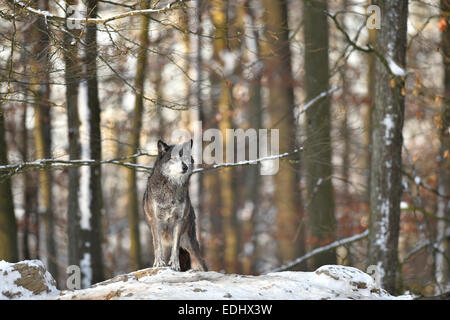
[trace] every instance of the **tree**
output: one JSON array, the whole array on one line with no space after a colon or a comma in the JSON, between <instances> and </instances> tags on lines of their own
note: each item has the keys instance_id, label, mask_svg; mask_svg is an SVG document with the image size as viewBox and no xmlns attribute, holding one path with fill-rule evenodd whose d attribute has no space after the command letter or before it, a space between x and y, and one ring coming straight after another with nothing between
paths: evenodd
<instances>
[{"instance_id":1,"label":"tree","mask_svg":"<svg viewBox=\"0 0 450 320\"><path fill-rule=\"evenodd\" d=\"M29 89L33 92L34 98L34 139L36 151L36 157L39 159L52 159L51 113L50 94L50 49L49 26L45 21L45 17L37 17L32 27L33 36L31 37L34 41L32 50L33 56L33 61L31 62L32 84ZM40 171L39 179L40 205L43 211L43 219L45 227L47 253L48 269L54 278L58 280L57 256L57 252L55 240L55 228L52 185L53 187L53 176L51 170L45 169ZM40 1L37 8L45 11L49 11L49 4L48 0Z\"/></svg>"},{"instance_id":2,"label":"tree","mask_svg":"<svg viewBox=\"0 0 450 320\"><path fill-rule=\"evenodd\" d=\"M325 97L306 111L306 133L305 150L306 172L308 203L307 209L308 219L311 229L311 243L314 248L331 242L335 239L335 232L336 224L334 212L335 208L332 180L332 169L331 156L332 150L330 133L331 129L331 102L329 97ZM325 13L328 9L328 1L318 0L304 0L304 9L305 75L306 99L308 101L329 89L329 59L328 55L329 45L329 34L327 17ZM312 258L312 268L314 269L326 264L336 264L336 250L331 250Z\"/></svg>"},{"instance_id":3,"label":"tree","mask_svg":"<svg viewBox=\"0 0 450 320\"><path fill-rule=\"evenodd\" d=\"M149 43L148 33L150 20L148 16L142 16L140 26L139 45L140 45L137 58L135 81L134 85L137 90L135 97L135 103L134 105L132 130L130 135L128 152L130 155L136 153L140 146L140 139L142 124L143 106L143 95L145 78L147 67L147 50ZM127 169L128 214L130 231L130 266L133 271L143 267L141 256L141 250L139 226L139 212L141 202L138 198L138 194L136 176L136 171L133 169ZM150 1L146 0L140 0L140 9L146 9L150 7ZM136 158L132 158L129 162L136 163Z\"/></svg>"},{"instance_id":4,"label":"tree","mask_svg":"<svg viewBox=\"0 0 450 320\"><path fill-rule=\"evenodd\" d=\"M70 29L64 35L63 47L64 53L65 73L66 95L66 103L68 127L69 159L74 160L81 158L80 131L80 122L78 106L79 85L81 73L78 52L78 44L76 40L80 35L78 30L74 29ZM80 170L76 167L68 168L68 207L67 211L68 237L68 259L69 265L80 265L82 256L81 255L82 245L80 221L81 216L79 199L80 183ZM67 1L67 9L71 6L76 6L77 0ZM70 13L66 11L66 15L69 17Z\"/></svg>"},{"instance_id":5,"label":"tree","mask_svg":"<svg viewBox=\"0 0 450 320\"><path fill-rule=\"evenodd\" d=\"M17 239L17 226L15 216L13 197L11 189L11 181L10 177L6 177L0 176L0 260L5 260L9 262L17 262L19 258ZM7 148L4 112L2 106L2 102L0 102L0 164L8 164L7 153Z\"/></svg>"},{"instance_id":6,"label":"tree","mask_svg":"<svg viewBox=\"0 0 450 320\"><path fill-rule=\"evenodd\" d=\"M90 196L88 224L82 227L83 250L82 259L82 269L85 273L85 284L97 283L104 280L103 254L102 247L103 238L102 221L102 216L103 200L101 178L101 168L100 164L96 164L89 167L89 190ZM90 158L96 160L101 160L102 156L102 145L100 123L100 104L98 95L97 62L98 51L97 46L97 24L87 24L85 33L85 52L86 72L85 76L87 85L87 99L89 114L89 148ZM88 17L97 17L98 4L98 0L87 0L87 9Z\"/></svg>"},{"instance_id":7,"label":"tree","mask_svg":"<svg viewBox=\"0 0 450 320\"><path fill-rule=\"evenodd\" d=\"M246 0L244 4L245 12L247 15L250 23L246 27L246 34L253 43L247 46L247 62L255 65L246 81L249 83L249 97L248 106L249 122L250 128L257 130L263 128L263 113L261 87L262 69L257 65L261 60L260 40L258 28L256 26L256 20L254 11L252 7L253 1ZM260 189L261 180L260 169L257 165L246 168L245 182L245 199L251 202L252 206L252 217L243 225L243 230L248 239L252 240L253 250L253 254L244 263L243 273L259 273L259 262L266 252L264 247L260 245L258 238L260 218L259 204L261 187ZM254 52L250 51L252 47Z\"/></svg>"},{"instance_id":8,"label":"tree","mask_svg":"<svg viewBox=\"0 0 450 320\"><path fill-rule=\"evenodd\" d=\"M226 272L238 272L239 266L238 256L239 250L239 245L237 225L235 211L235 197L233 185L233 173L231 169L226 169L219 172L220 190L220 213L222 220L224 239L224 264ZM225 61L225 55L229 54L228 50L232 49L228 40L228 17L227 13L228 7L228 2L223 0L215 0L211 2L211 17L215 28L213 44L213 58L220 64L222 72L224 71ZM220 116L219 128L224 138L226 135L226 130L232 128L231 114L232 115L230 84L225 74L219 74L216 79L219 84L220 90L220 96L218 99L218 112Z\"/></svg>"},{"instance_id":9,"label":"tree","mask_svg":"<svg viewBox=\"0 0 450 320\"><path fill-rule=\"evenodd\" d=\"M390 292L394 292L396 288L396 274L398 262L398 247L400 208L400 204L402 192L402 151L403 139L402 132L404 117L405 100L402 93L404 89L404 68L406 64L406 49L408 6L408 1L383 0L373 2L380 7L381 15L381 28L378 32L376 44L376 50L380 53L385 53L385 61L379 57L376 61L375 102L372 118L372 146L371 169L370 206L370 229L368 251L368 264L378 266L382 286ZM389 66L397 65L395 75L386 64L386 60Z\"/></svg>"},{"instance_id":10,"label":"tree","mask_svg":"<svg viewBox=\"0 0 450 320\"><path fill-rule=\"evenodd\" d=\"M440 117L440 142L439 167L439 176L438 189L441 195L450 195L450 137L449 133L450 121L450 34L449 18L450 12L450 2L445 0L441 0L441 12L443 21L447 21L442 30L442 41L441 50L443 59L444 75L444 98L442 102L442 109ZM448 198L438 197L437 215L440 219L437 224L437 238L440 243L438 243L438 250L436 253L436 269L435 274L439 289L438 291L444 290L450 275L450 247L448 237L446 237L446 231L448 227L448 222L443 219L450 219L450 202Z\"/></svg>"},{"instance_id":11,"label":"tree","mask_svg":"<svg viewBox=\"0 0 450 320\"><path fill-rule=\"evenodd\" d=\"M27 171L23 175L23 201L24 205L22 244L23 259L28 260L32 258L39 259L39 224L38 201L38 188L36 172ZM22 132L21 137L21 146L20 150L23 162L30 161L30 156L32 153L32 144L29 143L29 135L30 131L27 127L27 121L29 109L28 96L28 86L24 84L20 86L23 91L24 97L24 102L22 103L23 111L21 121ZM20 62L26 64L29 60L25 48L26 44L30 41L30 33L25 33L23 42L21 43L22 48L20 52ZM33 235L35 244L34 253L33 255L30 246L31 235Z\"/></svg>"},{"instance_id":12,"label":"tree","mask_svg":"<svg viewBox=\"0 0 450 320\"><path fill-rule=\"evenodd\" d=\"M264 33L264 44L261 48L264 57L265 71L268 80L269 94L269 100L270 129L279 129L279 149L280 153L291 151L296 147L296 130L294 114L294 97L289 34L287 1L281 0L263 0L265 28ZM303 246L298 231L300 224L300 212L301 204L298 186L299 179L298 170L287 162L281 162L279 170L274 178L276 187L275 192L276 206L278 210L276 217L281 261L287 261L292 260L302 254Z\"/></svg>"}]
</instances>

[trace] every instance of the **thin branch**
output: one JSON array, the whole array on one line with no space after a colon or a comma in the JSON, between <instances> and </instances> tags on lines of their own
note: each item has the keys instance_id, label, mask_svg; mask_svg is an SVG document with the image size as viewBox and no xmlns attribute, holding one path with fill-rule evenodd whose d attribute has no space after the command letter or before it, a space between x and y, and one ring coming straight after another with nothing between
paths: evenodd
<instances>
[{"instance_id":1,"label":"thin branch","mask_svg":"<svg viewBox=\"0 0 450 320\"><path fill-rule=\"evenodd\" d=\"M265 273L265 274L275 272L285 271L319 254L336 248L345 245L367 238L369 234L369 229L360 234L355 235L350 237L339 240L325 246L315 249L303 256L289 263L284 265Z\"/></svg>"},{"instance_id":2,"label":"thin branch","mask_svg":"<svg viewBox=\"0 0 450 320\"><path fill-rule=\"evenodd\" d=\"M11 176L21 172L22 171L28 169L63 169L71 167L90 166L101 164L112 164L122 166L133 169L137 169L148 172L154 168L152 166L141 165L123 161L127 159L137 158L141 156L147 156L154 157L157 155L153 155L142 152L138 152L138 153L118 159L104 160L94 160L90 159L82 160L68 160L46 159L40 159L29 162L25 162L21 163L4 165L0 166L0 172L6 173L6 175ZM286 158L299 152L303 151L303 146L292 151L278 155L267 156L253 160L244 161L236 163L223 163L214 165L210 167L200 168L194 170L193 173L199 173L224 167L232 167L250 165L254 165L266 161Z\"/></svg>"},{"instance_id":3,"label":"thin branch","mask_svg":"<svg viewBox=\"0 0 450 320\"><path fill-rule=\"evenodd\" d=\"M419 186L420 186L429 191L440 197L448 199L450 199L450 197L449 195L441 194L438 190L434 189L430 186L422 181L424 180L418 177L414 177L409 173L403 170L402 169L402 174L410 180L412 181Z\"/></svg>"},{"instance_id":4,"label":"thin branch","mask_svg":"<svg viewBox=\"0 0 450 320\"><path fill-rule=\"evenodd\" d=\"M255 165L264 161L274 160L286 158L287 157L298 153L304 150L303 147L299 147L301 148L294 149L293 151L284 153L279 155L276 155L268 156L252 160L248 160L235 163L226 163L216 164L210 167L199 168L194 170L193 173L200 173L202 172L220 168L227 167L233 167L249 165Z\"/></svg>"},{"instance_id":5,"label":"thin branch","mask_svg":"<svg viewBox=\"0 0 450 320\"><path fill-rule=\"evenodd\" d=\"M433 249L438 251L438 244L446 239L450 237L450 229L447 229L445 236L442 237L438 239L434 242L430 240L427 240L418 245L407 253L403 259L400 263L401 266L407 262L410 258L423 249L429 246L433 246ZM445 255L446 254L441 252L441 253Z\"/></svg>"},{"instance_id":6,"label":"thin branch","mask_svg":"<svg viewBox=\"0 0 450 320\"><path fill-rule=\"evenodd\" d=\"M153 14L160 13L165 13L172 10L180 8L183 4L190 0L175 0L169 3L165 7L159 8L155 8L138 10L134 10L122 13L105 18L68 18L55 15L49 12L33 8L26 4L18 0L10 0L10 2L14 3L20 7L24 10L31 14L43 17L47 20L51 20L63 22L69 22L77 24L83 23L100 24L104 24L112 21L121 19L132 16Z\"/></svg>"},{"instance_id":7,"label":"thin branch","mask_svg":"<svg viewBox=\"0 0 450 320\"><path fill-rule=\"evenodd\" d=\"M313 105L319 100L326 97L330 95L336 91L340 89L340 86L336 86L327 91L323 92L311 100L303 106L301 111L300 114L304 113L305 112Z\"/></svg>"},{"instance_id":8,"label":"thin branch","mask_svg":"<svg viewBox=\"0 0 450 320\"><path fill-rule=\"evenodd\" d=\"M355 42L357 41L352 40L349 35L341 25L337 19L337 15L329 12L325 11L325 14L332 19L335 24L337 28L344 36L347 42L353 47L357 50L366 53L374 53L376 56L385 67L389 74L395 78L401 78L392 71L390 63L382 53L373 47L369 44L366 46L360 46Z\"/></svg>"}]
</instances>

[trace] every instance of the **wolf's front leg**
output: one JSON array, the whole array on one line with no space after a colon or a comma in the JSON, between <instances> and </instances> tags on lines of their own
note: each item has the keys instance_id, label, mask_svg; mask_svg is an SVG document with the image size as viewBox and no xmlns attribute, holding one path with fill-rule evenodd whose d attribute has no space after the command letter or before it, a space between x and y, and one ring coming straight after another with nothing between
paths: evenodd
<instances>
[{"instance_id":1,"label":"wolf's front leg","mask_svg":"<svg viewBox=\"0 0 450 320\"><path fill-rule=\"evenodd\" d=\"M182 223L181 222L177 222L173 230L173 244L171 252L171 256L169 261L169 265L172 269L176 271L180 271L181 270L180 266L179 257L179 250L182 227Z\"/></svg>"},{"instance_id":2,"label":"wolf's front leg","mask_svg":"<svg viewBox=\"0 0 450 320\"><path fill-rule=\"evenodd\" d=\"M162 231L157 222L152 226L153 242L155 253L155 257L153 267L157 268L166 266L166 264L163 257L162 238Z\"/></svg>"}]
</instances>

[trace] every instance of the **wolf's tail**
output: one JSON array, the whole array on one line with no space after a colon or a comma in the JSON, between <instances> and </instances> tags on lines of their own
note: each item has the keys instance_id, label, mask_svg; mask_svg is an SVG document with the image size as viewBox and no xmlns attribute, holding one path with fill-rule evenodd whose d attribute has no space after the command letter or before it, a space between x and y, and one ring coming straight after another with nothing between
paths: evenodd
<instances>
[{"instance_id":1,"label":"wolf's tail","mask_svg":"<svg viewBox=\"0 0 450 320\"><path fill-rule=\"evenodd\" d=\"M191 269L191 262L190 255L188 251L181 247L179 249L179 254L180 268L183 272L188 270Z\"/></svg>"}]
</instances>

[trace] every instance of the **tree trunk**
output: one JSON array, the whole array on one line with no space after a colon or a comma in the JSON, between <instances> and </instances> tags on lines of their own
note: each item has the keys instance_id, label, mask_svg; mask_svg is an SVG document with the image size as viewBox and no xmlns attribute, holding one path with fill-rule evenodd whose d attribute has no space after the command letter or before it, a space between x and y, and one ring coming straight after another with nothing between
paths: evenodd
<instances>
[{"instance_id":1,"label":"tree trunk","mask_svg":"<svg viewBox=\"0 0 450 320\"><path fill-rule=\"evenodd\" d=\"M104 274L102 244L103 240L102 215L103 201L101 179L101 165L94 165L90 167L90 177L89 184L90 198L89 209L90 213L89 222L89 228L83 231L83 261L90 264L91 276L91 283L96 283L104 280ZM100 104L98 94L97 65L97 28L96 24L88 24L86 27L86 36L85 40L86 44L85 52L87 91L87 100L89 112L89 141L90 159L97 160L101 160L102 155L100 121ZM87 0L87 7L88 17L97 17L98 0Z\"/></svg>"},{"instance_id":2,"label":"tree trunk","mask_svg":"<svg viewBox=\"0 0 450 320\"><path fill-rule=\"evenodd\" d=\"M284 0L263 0L265 26L264 38L262 49L264 58L265 69L269 90L269 101L270 129L279 129L279 153L292 151L296 145L296 130L294 114L294 97L290 47L289 42L289 32L287 7L288 2ZM298 168L291 166L288 161L280 161L279 169L274 178L275 182L275 203L278 211L276 218L280 257L282 262L291 261L303 253L302 235L299 231L301 215L301 197L298 185L299 179Z\"/></svg>"},{"instance_id":3,"label":"tree trunk","mask_svg":"<svg viewBox=\"0 0 450 320\"><path fill-rule=\"evenodd\" d=\"M37 159L48 159L52 158L51 149L52 149L51 128L51 115L49 99L50 97L50 81L48 68L50 64L49 57L50 43L48 25L43 17L38 17L32 28L33 35L32 39L35 39L33 46L32 79L32 83L39 83L31 86L31 89L34 93L34 139ZM54 278L58 280L57 256L57 252L55 240L55 235L52 188L53 182L52 172L49 169L40 171L39 179L40 191L40 207L42 211L46 234L47 259L48 269ZM38 9L48 11L49 9L49 4L48 0L39 1L39 5Z\"/></svg>"},{"instance_id":4,"label":"tree trunk","mask_svg":"<svg viewBox=\"0 0 450 320\"><path fill-rule=\"evenodd\" d=\"M135 102L134 106L132 131L130 136L128 154L133 154L137 152L140 146L140 137L142 125L143 106L143 97L145 78L147 66L147 50L149 43L148 31L149 29L149 16L142 16L141 18L139 41L140 46L137 59L135 81L134 85L139 93L135 95ZM141 256L141 249L139 225L140 219L139 220L140 202L138 196L136 173L135 169L128 169L127 174L127 184L128 214L130 233L130 269L137 270L143 267ZM150 0L140 0L140 9L146 9L150 7ZM136 158L132 158L128 161L132 163L136 163Z\"/></svg>"},{"instance_id":5,"label":"tree trunk","mask_svg":"<svg viewBox=\"0 0 450 320\"><path fill-rule=\"evenodd\" d=\"M450 2L447 0L441 0L441 10L443 18L448 22L446 28L442 33L442 41L441 50L443 58L444 76L444 98L442 104L441 118L440 139L439 176L438 189L441 194L450 196L450 157L449 153L450 147L450 138L449 134L450 120L450 28ZM449 224L444 220L439 220L437 224L437 238L443 240L438 245L438 251L436 254L436 270L435 274L438 287L437 293L443 293L450 277L450 268L449 264L450 250L449 239L445 235L447 229ZM450 201L440 196L438 200L437 217L450 219Z\"/></svg>"},{"instance_id":6,"label":"tree trunk","mask_svg":"<svg viewBox=\"0 0 450 320\"><path fill-rule=\"evenodd\" d=\"M9 262L17 262L19 259L17 239L17 226L15 216L13 198L11 187L11 181L10 177L0 176L0 261L5 260ZM4 110L2 110L2 106L0 103L0 165L6 165L8 161L7 156L7 149Z\"/></svg>"},{"instance_id":7,"label":"tree trunk","mask_svg":"<svg viewBox=\"0 0 450 320\"><path fill-rule=\"evenodd\" d=\"M76 40L79 35L79 31L75 30L67 30L70 32L64 34L64 53L65 71L66 93L66 101L68 128L69 158L71 160L81 159L80 130L79 126L80 120L79 116L78 103L79 84L81 73L78 55L78 46ZM80 221L81 216L79 199L80 185L80 171L78 167L72 167L68 169L68 211L67 218L68 240L68 261L69 265L80 265L82 257L82 245ZM67 1L67 6L75 6L77 2L76 0Z\"/></svg>"},{"instance_id":8,"label":"tree trunk","mask_svg":"<svg viewBox=\"0 0 450 320\"><path fill-rule=\"evenodd\" d=\"M311 247L320 247L335 240L335 208L333 187L331 178L333 173L331 158L332 149L330 133L331 129L331 121L330 116L331 102L329 96L319 101L313 106L307 110L306 115L307 128L306 133L305 152L307 179L308 205L307 209L309 222L311 227ZM327 17L324 12L328 9L327 1L320 1L304 0L305 74L306 100L309 101L321 93L329 89L329 67L328 46L329 37ZM336 250L330 250L322 254L318 255L311 260L312 268L315 269L323 265L336 263Z\"/></svg>"},{"instance_id":9,"label":"tree trunk","mask_svg":"<svg viewBox=\"0 0 450 320\"><path fill-rule=\"evenodd\" d=\"M239 246L237 224L235 209L235 196L233 188L233 170L228 168L219 171L221 205L219 209L223 224L224 242L225 246L224 251L224 266L226 271L230 273L238 272L239 268L239 262L238 260ZM211 16L215 29L214 34L215 38L213 42L213 58L220 64L222 71L225 65L223 56L229 48L228 37L228 2L224 0L215 0L211 2ZM226 129L232 129L231 115L232 111L231 106L231 98L230 89L225 75L220 75L220 97L218 101L218 111L220 115L219 129L224 137L226 136Z\"/></svg>"},{"instance_id":10,"label":"tree trunk","mask_svg":"<svg viewBox=\"0 0 450 320\"><path fill-rule=\"evenodd\" d=\"M259 272L259 262L261 258L265 253L258 240L258 236L260 220L259 208L261 176L260 173L260 166L254 166L245 167L246 172L245 178L245 199L252 204L252 213L251 218L246 221L243 228L244 239L253 246L253 253L244 259L243 268L243 274L251 273L256 274ZM261 85L262 72L258 67L254 67L250 77L244 80L249 81L249 94L248 109L247 109L250 127L256 130L262 129L263 123L263 115ZM253 43L254 52L250 52L250 48L247 48L248 62L256 64L261 60L259 32L256 26L255 16L252 8L252 4L250 0L246 0L244 4L245 12L249 20L250 24L246 26L245 34Z\"/></svg>"},{"instance_id":11,"label":"tree trunk","mask_svg":"<svg viewBox=\"0 0 450 320\"><path fill-rule=\"evenodd\" d=\"M375 81L376 71L375 67L376 57L374 54L368 54L367 57L368 68L367 83L367 88L368 92L367 96L368 100L368 104L364 111L364 123L363 150L364 154L361 158L362 162L361 166L364 170L363 176L365 180L364 182L366 186L365 195L365 199L370 203L370 198L371 156L372 144L371 129L372 115L374 107L375 99ZM377 32L375 28L368 31L369 35L369 44L375 47L376 43Z\"/></svg>"},{"instance_id":12,"label":"tree trunk","mask_svg":"<svg viewBox=\"0 0 450 320\"><path fill-rule=\"evenodd\" d=\"M375 103L372 118L372 156L371 160L370 217L370 228L368 252L368 264L377 266L383 288L393 293L396 288L396 274L398 262L398 245L400 210L400 203L402 192L402 148L403 140L402 131L404 119L404 98L402 94L404 87L404 79L398 76L391 75L380 59L377 59L375 68L376 72L376 86ZM381 8L381 28L378 32L376 47L379 52L385 53L386 59L393 61L403 69L406 64L406 50L408 1L384 0L373 2Z\"/></svg>"}]
</instances>

